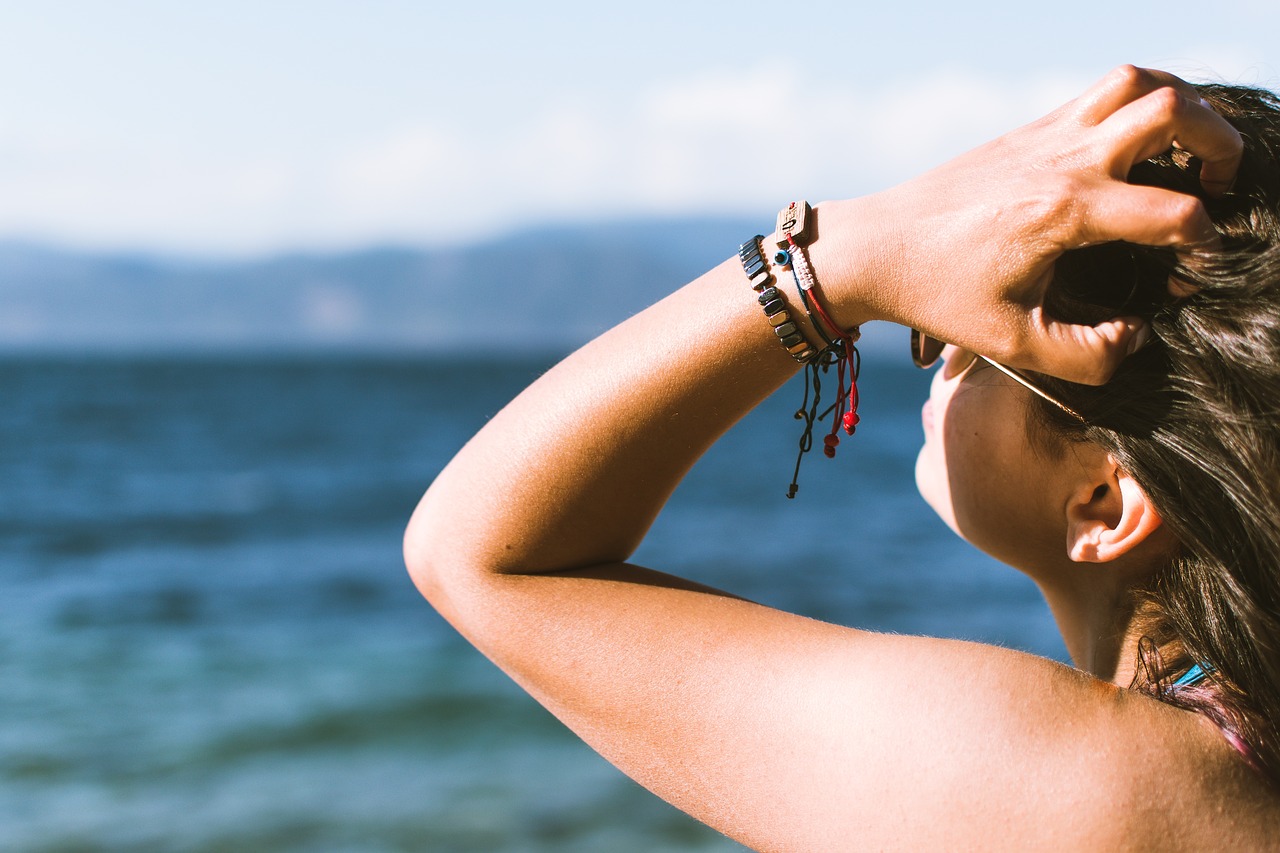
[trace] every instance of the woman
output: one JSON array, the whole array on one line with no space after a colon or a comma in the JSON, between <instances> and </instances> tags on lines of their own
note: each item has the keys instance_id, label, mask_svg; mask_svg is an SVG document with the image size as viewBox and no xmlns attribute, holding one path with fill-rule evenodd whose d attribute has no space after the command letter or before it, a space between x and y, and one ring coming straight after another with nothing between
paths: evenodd
<instances>
[{"instance_id":1,"label":"woman","mask_svg":"<svg viewBox=\"0 0 1280 853\"><path fill-rule=\"evenodd\" d=\"M1280 361L1280 308L1230 340L1250 343L1209 358L1196 329L1177 325L1182 306L1224 312L1215 293L1275 290L1276 196L1253 191L1280 156L1224 118L1229 101L1163 73L1122 67L1057 112L900 187L862 199L818 205L792 243L784 213L777 232L572 355L519 396L458 454L424 496L406 534L406 558L417 587L458 630L603 755L655 793L747 845L766 850L1038 848L1280 848L1280 795L1276 791L1277 589L1276 398L1220 395L1241 445L1264 467L1249 482L1191 475L1213 466L1185 436L1213 430L1186 416L1185 388L1169 389L1167 369L1196 370L1203 386L1234 387L1237 358L1252 347L1273 372ZM625 562L683 474L722 432L791 376L814 349L872 319L907 324L950 346L933 384L917 478L928 501L967 540L1031 575L1045 592L1077 668L1001 648L948 640L876 635L787 614ZM1063 252L1118 240L1156 248L1124 254L1122 317L1080 316L1093 302L1077 287L1048 287ZM1256 564L1224 567L1223 541L1195 512L1230 516L1244 488L1256 503L1224 530L1254 544L1225 551ZM1184 183L1155 187L1125 180L1149 159ZM1071 254L1059 277L1089 284L1088 255ZM790 281L793 268L813 273L812 316ZM1183 449L1164 472L1146 447ZM1141 396L1145 415L1125 421L1123 396ZM1165 263L1157 294L1139 273ZM1115 374L1123 394L1089 390ZM1184 494L1218 481L1214 495ZM1116 259L1092 258L1110 276ZM1237 246L1252 232L1266 245ZM1219 315L1219 339L1234 334ZM1238 613L1247 627L1220 625Z\"/></svg>"}]
</instances>

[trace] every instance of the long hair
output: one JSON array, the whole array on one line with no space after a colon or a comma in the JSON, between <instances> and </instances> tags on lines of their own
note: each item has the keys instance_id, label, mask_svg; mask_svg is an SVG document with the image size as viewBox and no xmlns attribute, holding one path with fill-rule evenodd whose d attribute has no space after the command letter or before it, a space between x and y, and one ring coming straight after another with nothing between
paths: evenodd
<instances>
[{"instance_id":1,"label":"long hair","mask_svg":"<svg viewBox=\"0 0 1280 853\"><path fill-rule=\"evenodd\" d=\"M1091 323L1110 315L1146 315L1154 332L1151 343L1126 360L1109 383L1099 389L1046 379L1046 385L1084 416L1084 425L1037 401L1032 422L1058 439L1091 441L1107 450L1141 485L1180 545L1139 596L1144 630L1132 688L1207 715L1256 768L1280 783L1280 424L1280 99L1268 91L1216 84L1199 86L1202 96L1241 132L1246 147L1235 186L1218 200L1201 194L1196 160L1177 148L1134 169L1129 180L1201 195L1221 237L1222 245L1186 254L1118 243L1072 252L1059 261L1046 309L1064 318ZM1195 686L1175 686L1176 678L1198 664L1209 674ZM1171 297L1167 284L1171 274L1189 296Z\"/></svg>"}]
</instances>

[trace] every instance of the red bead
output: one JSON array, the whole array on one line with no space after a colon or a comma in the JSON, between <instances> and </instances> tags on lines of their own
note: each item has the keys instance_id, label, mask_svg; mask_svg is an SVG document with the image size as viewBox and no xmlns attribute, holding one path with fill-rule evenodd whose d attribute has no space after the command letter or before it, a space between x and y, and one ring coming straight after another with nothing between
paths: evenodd
<instances>
[{"instance_id":1,"label":"red bead","mask_svg":"<svg viewBox=\"0 0 1280 853\"><path fill-rule=\"evenodd\" d=\"M843 424L844 428L849 435L853 434L857 425L860 421L860 418L856 412L851 410L843 416Z\"/></svg>"},{"instance_id":2,"label":"red bead","mask_svg":"<svg viewBox=\"0 0 1280 853\"><path fill-rule=\"evenodd\" d=\"M840 440L838 436L833 434L829 434L824 437L824 455L830 458L834 458L838 444Z\"/></svg>"}]
</instances>

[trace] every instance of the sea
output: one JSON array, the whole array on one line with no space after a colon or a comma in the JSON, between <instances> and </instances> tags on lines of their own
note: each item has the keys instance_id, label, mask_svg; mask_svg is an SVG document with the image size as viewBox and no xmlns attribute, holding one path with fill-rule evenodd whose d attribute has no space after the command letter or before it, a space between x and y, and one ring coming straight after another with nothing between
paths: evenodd
<instances>
[{"instance_id":1,"label":"sea","mask_svg":"<svg viewBox=\"0 0 1280 853\"><path fill-rule=\"evenodd\" d=\"M0 366L0 851L27 851L726 851L743 849L649 794L592 752L464 641L416 594L400 558L402 529L421 492L472 433L555 359L553 354L490 355L478 360L414 354L303 354L257 355L5 356ZM786 499L801 431L793 416L803 390L796 379L730 431L682 483L634 559L812 617L870 629L977 639L1064 660L1065 653L1040 594L1027 579L959 542L917 495L912 474L928 377L902 358L870 353L863 364L861 424L833 461L813 452L804 459L797 497Z\"/></svg>"}]
</instances>

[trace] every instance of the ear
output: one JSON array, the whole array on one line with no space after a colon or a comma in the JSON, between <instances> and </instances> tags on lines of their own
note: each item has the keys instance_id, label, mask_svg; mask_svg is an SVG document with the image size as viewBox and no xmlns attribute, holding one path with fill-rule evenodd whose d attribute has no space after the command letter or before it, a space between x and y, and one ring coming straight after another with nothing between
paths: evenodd
<instances>
[{"instance_id":1,"label":"ear","mask_svg":"<svg viewBox=\"0 0 1280 853\"><path fill-rule=\"evenodd\" d=\"M1144 542L1162 526L1162 520L1150 500L1137 483L1108 457L1107 464L1100 472L1100 476L1084 484L1071 497L1067 509L1067 552L1072 561L1103 563L1115 560Z\"/></svg>"}]
</instances>

